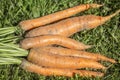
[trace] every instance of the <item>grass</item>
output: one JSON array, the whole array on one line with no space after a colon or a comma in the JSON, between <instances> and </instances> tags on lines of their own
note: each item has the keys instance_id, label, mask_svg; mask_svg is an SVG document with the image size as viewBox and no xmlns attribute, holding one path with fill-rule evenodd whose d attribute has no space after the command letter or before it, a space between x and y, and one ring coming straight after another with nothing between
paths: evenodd
<instances>
[{"instance_id":1,"label":"grass","mask_svg":"<svg viewBox=\"0 0 120 80\"><path fill-rule=\"evenodd\" d=\"M101 78L84 78L76 75L76 76L72 78L52 76L48 77L31 73L30 73L19 68L19 65L4 65L0 66L0 80L120 80L120 56L120 15L118 15L108 21L103 25L98 27L98 28L90 30L85 30L77 33L72 36L71 37L79 41L83 42L87 44L93 45L95 46L91 49L87 51L91 52L95 52L100 53L111 58L117 59L119 63L113 65L108 63L102 62L106 65L111 65L109 69L107 71L105 76ZM74 16L91 14L103 16L108 15L113 13L117 10L120 9L120 5L119 7L120 1L118 0L28 0L0 0L0 27L5 27L17 26L18 23L23 20L35 18L49 14L71 7L81 4L86 3L97 3L104 4L104 6L98 9L91 9L81 13L74 15ZM17 34L16 33L7 37L8 42L13 42L15 45L15 42L17 42L16 38L18 38ZM13 41L9 40L12 38Z\"/></svg>"}]
</instances>

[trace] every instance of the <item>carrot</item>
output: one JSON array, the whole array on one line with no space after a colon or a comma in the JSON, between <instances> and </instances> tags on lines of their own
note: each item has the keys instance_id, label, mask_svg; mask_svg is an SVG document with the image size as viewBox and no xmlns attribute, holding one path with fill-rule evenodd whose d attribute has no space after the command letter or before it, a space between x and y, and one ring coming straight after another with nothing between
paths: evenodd
<instances>
[{"instance_id":1,"label":"carrot","mask_svg":"<svg viewBox=\"0 0 120 80\"><path fill-rule=\"evenodd\" d=\"M23 60L20 66L22 68L25 70L39 74L41 74L45 76L52 76L50 75L59 76L65 76L72 77L76 74L79 74L81 76L90 77L94 77L99 76L97 77L102 77L104 74L100 72L89 71L85 70L77 70L65 69L51 68L50 68L39 66L29 62L30 61L24 60Z\"/></svg>"},{"instance_id":2,"label":"carrot","mask_svg":"<svg viewBox=\"0 0 120 80\"><path fill-rule=\"evenodd\" d=\"M93 60L85 58L72 57L64 56L57 55L49 53L42 51L44 52L39 52L41 51L37 48L33 49L31 49L29 54L27 58L28 60L29 61L35 64L42 66L50 67L55 68L65 68L72 69L87 68L91 68L100 69L104 69L107 67L105 67L101 64Z\"/></svg>"},{"instance_id":3,"label":"carrot","mask_svg":"<svg viewBox=\"0 0 120 80\"><path fill-rule=\"evenodd\" d=\"M26 20L19 23L20 27L24 30L29 30L34 28L40 26L53 22L57 21L61 19L63 19L78 13L79 12L86 10L90 8L95 8L100 7L103 5L95 4L85 4L81 5L71 8L61 11L51 14L41 17L36 19Z\"/></svg>"},{"instance_id":4,"label":"carrot","mask_svg":"<svg viewBox=\"0 0 120 80\"><path fill-rule=\"evenodd\" d=\"M77 49L81 50L86 49L91 47L88 45L86 45L75 40L61 36L55 35L48 35L46 36L40 36L31 38L27 38L22 41L21 40L20 46L25 49L27 49L35 47L41 47L45 46L54 45L54 44L69 48L73 49Z\"/></svg>"},{"instance_id":5,"label":"carrot","mask_svg":"<svg viewBox=\"0 0 120 80\"><path fill-rule=\"evenodd\" d=\"M85 29L90 29L95 28L100 25L101 25L111 18L113 17L120 12L120 10L116 11L115 13L108 16L103 17L99 16L92 15L88 15L76 17L66 19L53 24L41 27L39 27L30 31L26 34L26 37L32 37L42 35L59 35L63 36L68 37L74 34L75 33Z\"/></svg>"},{"instance_id":6,"label":"carrot","mask_svg":"<svg viewBox=\"0 0 120 80\"><path fill-rule=\"evenodd\" d=\"M117 62L113 59L111 59L99 54L98 52L98 54L94 53L86 52L87 51L82 51L71 49L64 48L60 47L54 47L50 46L52 47L43 47L39 48L39 51L42 52L44 51L45 52L56 54L65 56L69 56L80 57L91 59L96 60L96 61L101 60L108 61L113 63Z\"/></svg>"}]
</instances>

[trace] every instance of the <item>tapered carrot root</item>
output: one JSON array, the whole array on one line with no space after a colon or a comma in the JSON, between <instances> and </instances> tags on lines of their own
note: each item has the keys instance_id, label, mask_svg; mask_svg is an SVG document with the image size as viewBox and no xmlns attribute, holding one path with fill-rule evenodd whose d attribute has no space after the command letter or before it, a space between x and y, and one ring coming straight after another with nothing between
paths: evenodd
<instances>
[{"instance_id":1,"label":"tapered carrot root","mask_svg":"<svg viewBox=\"0 0 120 80\"><path fill-rule=\"evenodd\" d=\"M41 66L45 66L55 68L65 68L72 69L87 68L92 68L99 69L103 69L107 68L105 67L101 64L93 60L85 58L72 57L57 55L53 54L44 52L39 52L41 51L37 48L35 49L31 49L30 54L29 53L27 60L28 58L28 62L29 61L36 64Z\"/></svg>"},{"instance_id":2,"label":"tapered carrot root","mask_svg":"<svg viewBox=\"0 0 120 80\"><path fill-rule=\"evenodd\" d=\"M99 54L100 53L97 54L88 52L82 51L71 49L64 48L60 47L55 47L49 46L51 47L43 47L39 48L39 51L44 52L46 52L60 55L66 56L70 56L81 57L95 60L97 61L100 60L108 61L113 63L117 62L113 59L111 59Z\"/></svg>"},{"instance_id":3,"label":"tapered carrot root","mask_svg":"<svg viewBox=\"0 0 120 80\"><path fill-rule=\"evenodd\" d=\"M47 24L58 20L66 18L78 13L79 12L86 10L90 8L96 8L101 6L103 5L95 4L85 4L81 5L71 8L61 11L55 13L45 16L35 19L27 20L20 22L19 24L23 30L29 30L39 26Z\"/></svg>"},{"instance_id":4,"label":"tapered carrot root","mask_svg":"<svg viewBox=\"0 0 120 80\"><path fill-rule=\"evenodd\" d=\"M89 71L85 70L77 70L73 71L75 74L79 74L80 76L89 77L100 77L104 76L104 73L98 72Z\"/></svg>"},{"instance_id":5,"label":"tapered carrot root","mask_svg":"<svg viewBox=\"0 0 120 80\"><path fill-rule=\"evenodd\" d=\"M89 45L85 45L85 44L79 42L72 39L60 36L54 35L55 36L51 35L53 36L49 35L47 36L42 36L30 38L27 38L22 41L21 42L20 44L22 48L27 49L37 47L41 47L45 46L54 45L54 44L63 46L68 48L81 50L86 49L91 47Z\"/></svg>"},{"instance_id":6,"label":"tapered carrot root","mask_svg":"<svg viewBox=\"0 0 120 80\"><path fill-rule=\"evenodd\" d=\"M42 35L59 35L63 36L68 37L74 34L75 33L85 29L90 29L95 28L100 25L101 25L111 18L113 17L120 12L120 10L116 11L115 13L108 16L103 17L99 16L92 15L88 15L76 17L66 19L53 24L42 27L37 28L30 31L26 34L26 37L32 37Z\"/></svg>"},{"instance_id":7,"label":"tapered carrot root","mask_svg":"<svg viewBox=\"0 0 120 80\"><path fill-rule=\"evenodd\" d=\"M101 77L104 75L104 74L100 72L96 72L84 70L77 70L65 69L51 68L44 67L36 65L25 60L23 60L21 65L19 66L25 70L39 74L47 76L52 76L50 75L59 76L65 76L72 77L76 74L79 74L80 76L89 77L98 77L96 76Z\"/></svg>"}]
</instances>

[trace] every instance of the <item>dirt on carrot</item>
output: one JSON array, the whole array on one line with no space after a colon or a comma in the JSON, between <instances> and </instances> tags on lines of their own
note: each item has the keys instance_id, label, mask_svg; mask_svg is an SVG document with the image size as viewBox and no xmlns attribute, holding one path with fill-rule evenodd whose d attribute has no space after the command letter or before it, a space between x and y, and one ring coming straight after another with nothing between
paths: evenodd
<instances>
[{"instance_id":1,"label":"dirt on carrot","mask_svg":"<svg viewBox=\"0 0 120 80\"><path fill-rule=\"evenodd\" d=\"M70 69L74 69L87 68L101 69L105 69L106 67L99 63L94 60L89 59L85 58L72 57L57 55L53 54L44 52L39 52L41 51L37 48L33 48L35 49L31 49L29 54L27 58L28 60L29 61L38 65L43 66L55 68L64 68L68 69L66 68Z\"/></svg>"},{"instance_id":2,"label":"dirt on carrot","mask_svg":"<svg viewBox=\"0 0 120 80\"><path fill-rule=\"evenodd\" d=\"M71 8L61 11L48 15L35 19L28 20L22 21L19 23L20 27L24 30L29 30L34 28L37 27L47 24L57 21L61 19L63 19L69 17L82 11L84 11L90 8L97 8L102 6L103 5L95 4L81 4L81 5L73 7L74 8Z\"/></svg>"},{"instance_id":3,"label":"dirt on carrot","mask_svg":"<svg viewBox=\"0 0 120 80\"><path fill-rule=\"evenodd\" d=\"M25 49L27 49L37 47L41 47L53 45L58 45L69 48L74 49L82 50L92 47L88 45L86 45L84 44L75 40L61 36L55 35L48 35L46 36L41 36L30 38L25 38L25 39L21 41L20 46Z\"/></svg>"},{"instance_id":4,"label":"dirt on carrot","mask_svg":"<svg viewBox=\"0 0 120 80\"><path fill-rule=\"evenodd\" d=\"M95 28L100 25L101 25L111 18L113 17L120 12L120 10L116 11L115 13L108 16L102 17L103 16L88 15L87 15L76 17L66 19L53 24L48 25L39 27L30 31L26 34L26 37L32 37L42 35L58 35L68 37L72 35L77 32L82 31L80 30L91 29Z\"/></svg>"},{"instance_id":5,"label":"dirt on carrot","mask_svg":"<svg viewBox=\"0 0 120 80\"><path fill-rule=\"evenodd\" d=\"M46 76L52 76L50 75L59 76L65 76L72 77L76 75L74 74L79 74L80 76L89 77L101 77L105 74L104 73L91 71L83 70L78 70L66 69L52 68L39 66L32 63L26 60L23 60L20 66L22 68L25 70L39 74Z\"/></svg>"},{"instance_id":6,"label":"dirt on carrot","mask_svg":"<svg viewBox=\"0 0 120 80\"><path fill-rule=\"evenodd\" d=\"M60 47L55 47L49 46L47 47L43 47L39 48L39 51L42 52L46 52L60 55L64 56L68 56L81 57L91 59L98 61L100 60L104 61L108 61L112 63L116 63L117 62L113 59L107 58L109 57L104 56L99 53L92 53L84 51L77 50L64 48Z\"/></svg>"}]
</instances>

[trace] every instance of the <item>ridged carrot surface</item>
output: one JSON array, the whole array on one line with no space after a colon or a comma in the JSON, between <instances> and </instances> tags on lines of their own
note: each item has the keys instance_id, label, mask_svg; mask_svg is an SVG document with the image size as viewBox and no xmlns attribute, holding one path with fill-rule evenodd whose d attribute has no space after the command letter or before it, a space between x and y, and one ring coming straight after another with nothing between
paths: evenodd
<instances>
[{"instance_id":1,"label":"ridged carrot surface","mask_svg":"<svg viewBox=\"0 0 120 80\"><path fill-rule=\"evenodd\" d=\"M117 62L113 59L111 59L107 57L102 55L99 53L92 53L84 51L77 50L64 48L60 47L56 47L48 46L50 47L45 47L37 48L40 50L38 51L45 52L61 55L65 56L69 56L80 57L91 59L98 61L100 60L107 61L114 63Z\"/></svg>"},{"instance_id":2,"label":"ridged carrot surface","mask_svg":"<svg viewBox=\"0 0 120 80\"><path fill-rule=\"evenodd\" d=\"M63 36L68 37L74 34L75 33L85 29L90 29L95 28L100 25L101 25L111 18L113 17L120 12L120 10L116 11L115 13L108 16L102 17L103 16L88 15L87 15L76 17L66 19L53 24L48 25L37 28L30 31L26 34L26 37L32 37L42 35L59 35Z\"/></svg>"},{"instance_id":3,"label":"ridged carrot surface","mask_svg":"<svg viewBox=\"0 0 120 80\"><path fill-rule=\"evenodd\" d=\"M75 6L75 7L60 11L52 14L48 15L35 19L28 20L22 21L19 23L20 27L24 30L29 30L34 28L37 27L50 23L55 22L55 21L69 17L82 11L86 10L90 8L97 8L103 5L95 4L81 4L83 5Z\"/></svg>"},{"instance_id":4,"label":"ridged carrot surface","mask_svg":"<svg viewBox=\"0 0 120 80\"><path fill-rule=\"evenodd\" d=\"M25 49L27 49L37 47L42 47L52 45L58 45L69 48L74 49L83 50L91 47L88 45L86 45L75 40L61 36L55 35L48 35L46 36L41 36L30 38L25 38L22 42L21 40L20 46Z\"/></svg>"},{"instance_id":5,"label":"ridged carrot surface","mask_svg":"<svg viewBox=\"0 0 120 80\"><path fill-rule=\"evenodd\" d=\"M87 68L92 68L99 69L103 69L107 68L105 67L101 64L93 60L85 58L71 57L64 56L52 54L51 53L41 52L40 51L38 48L34 48L36 49L31 49L29 54L27 58L28 60L29 61L38 65L43 66L55 68L67 68L65 69L69 68L67 69L72 69Z\"/></svg>"},{"instance_id":6,"label":"ridged carrot surface","mask_svg":"<svg viewBox=\"0 0 120 80\"><path fill-rule=\"evenodd\" d=\"M46 76L52 76L50 75L59 76L65 76L72 77L76 74L79 74L80 76L89 77L98 77L96 76L101 77L105 74L104 73L91 71L83 70L77 70L65 69L51 68L39 66L32 63L26 60L23 60L20 66L22 68L25 70L39 74Z\"/></svg>"}]
</instances>

